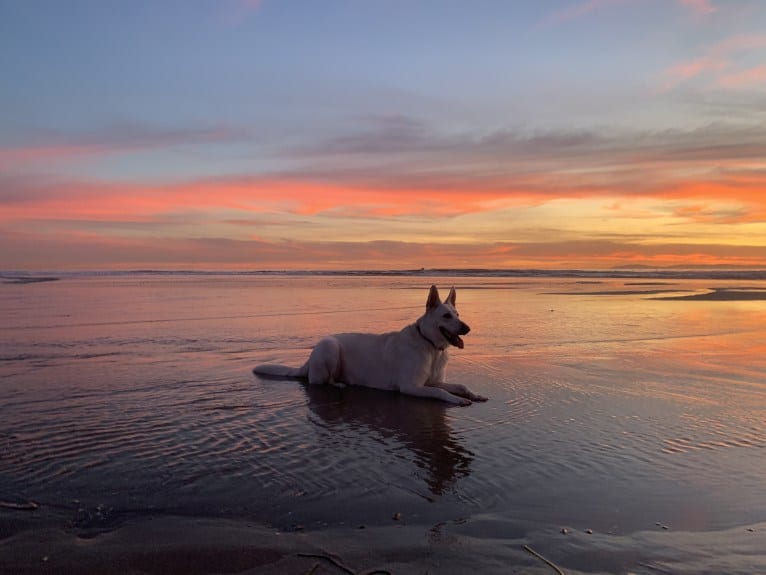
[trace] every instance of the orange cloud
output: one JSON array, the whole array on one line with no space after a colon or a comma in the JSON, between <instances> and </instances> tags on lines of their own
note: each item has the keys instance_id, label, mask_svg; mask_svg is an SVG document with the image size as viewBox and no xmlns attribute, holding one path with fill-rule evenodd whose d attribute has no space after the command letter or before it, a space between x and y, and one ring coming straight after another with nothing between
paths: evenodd
<instances>
[{"instance_id":1,"label":"orange cloud","mask_svg":"<svg viewBox=\"0 0 766 575\"><path fill-rule=\"evenodd\" d=\"M740 202L742 209L730 218L750 222L766 214L766 175L757 170L737 169L736 164L727 171L719 170L705 177L679 177L672 166L645 163L638 174L655 172L656 180L623 175L607 170L604 174L587 172L578 176L569 173L531 174L463 182L458 186L440 188L437 184L407 185L406 180L400 185L376 186L312 181L293 178L225 178L156 185L145 185L91 181L51 181L40 179L17 182L7 180L0 194L0 203L3 207L0 221L41 219L72 220L150 221L168 214L225 211L241 213L286 213L310 216L320 214L337 217L378 218L417 216L431 219L502 210L517 206L534 206L557 199L613 198L700 199L709 201ZM688 167L686 158L680 161L680 175Z\"/></svg>"},{"instance_id":2,"label":"orange cloud","mask_svg":"<svg viewBox=\"0 0 766 575\"><path fill-rule=\"evenodd\" d=\"M745 221L760 221L760 217L748 213L746 209L740 208L720 208L712 207L708 205L693 204L691 205L685 205L676 207L673 212L676 217L688 219L698 223L742 223Z\"/></svg>"},{"instance_id":3,"label":"orange cloud","mask_svg":"<svg viewBox=\"0 0 766 575\"><path fill-rule=\"evenodd\" d=\"M0 176L0 229L3 258L0 267L38 266L53 269L60 265L144 267L253 267L277 268L420 267L425 265L501 267L606 267L623 263L728 263L734 265L763 265L763 240L749 242L742 238L763 237L766 208L765 136L761 127L715 125L691 131L626 134L576 132L519 134L508 131L475 138L470 134L440 135L419 124L398 119L395 126L335 140L329 157L310 149L283 173L202 179L152 184L44 177L21 171ZM57 147L38 148L55 157Z\"/></svg>"},{"instance_id":4,"label":"orange cloud","mask_svg":"<svg viewBox=\"0 0 766 575\"><path fill-rule=\"evenodd\" d=\"M596 240L557 242L482 242L470 244L384 241L354 242L270 240L237 240L221 238L173 238L119 237L90 233L40 234L25 232L0 232L0 243L14 246L14 250L4 250L0 256L0 269L134 269L138 268L171 269L418 269L425 267L478 268L606 268L629 263L661 266L697 264L766 267L766 257L761 246L733 246L678 244L646 244Z\"/></svg>"},{"instance_id":5,"label":"orange cloud","mask_svg":"<svg viewBox=\"0 0 766 575\"><path fill-rule=\"evenodd\" d=\"M713 200L719 200L725 202L738 201L753 208L753 217L761 217L766 209L766 197L762 191L766 185L766 175L759 177L753 175L745 176L730 175L726 179L718 180L684 180L671 183L657 188L655 195L659 198L691 198Z\"/></svg>"},{"instance_id":6,"label":"orange cloud","mask_svg":"<svg viewBox=\"0 0 766 575\"><path fill-rule=\"evenodd\" d=\"M439 217L481 211L501 200L508 199L509 193L503 190L411 189L398 189L350 186L307 181L254 179L226 179L150 186L88 181L40 183L24 187L4 200L0 194L0 203L4 204L2 219L75 219L146 220L163 214L196 210L235 210L245 212L284 212L306 215L325 213L363 217L378 217L416 215L427 217Z\"/></svg>"}]
</instances>

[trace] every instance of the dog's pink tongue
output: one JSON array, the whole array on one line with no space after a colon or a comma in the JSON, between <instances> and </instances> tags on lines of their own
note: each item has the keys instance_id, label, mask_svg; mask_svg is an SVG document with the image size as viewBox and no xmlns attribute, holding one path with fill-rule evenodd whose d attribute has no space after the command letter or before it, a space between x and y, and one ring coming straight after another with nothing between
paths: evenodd
<instances>
[{"instance_id":1,"label":"dog's pink tongue","mask_svg":"<svg viewBox=\"0 0 766 575\"><path fill-rule=\"evenodd\" d=\"M463 340L459 337L456 337L455 344L458 348L462 349L464 348L464 344Z\"/></svg>"}]
</instances>

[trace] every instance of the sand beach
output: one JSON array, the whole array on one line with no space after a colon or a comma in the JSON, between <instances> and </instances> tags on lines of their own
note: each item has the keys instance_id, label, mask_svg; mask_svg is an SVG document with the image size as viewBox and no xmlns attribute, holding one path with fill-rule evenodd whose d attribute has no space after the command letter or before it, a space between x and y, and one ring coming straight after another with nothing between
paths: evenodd
<instances>
[{"instance_id":1,"label":"sand beach","mask_svg":"<svg viewBox=\"0 0 766 575\"><path fill-rule=\"evenodd\" d=\"M15 281L0 285L0 346L0 565L9 573L255 573L556 573L543 557L567 574L766 573L766 458L766 284L760 278L674 277L511 277L428 275L368 276L318 275L61 274L58 281ZM491 400L463 408L366 389L311 388L296 381L259 380L250 371L258 362L301 364L319 336L340 331L391 331L412 322L422 311L430 284L457 288L461 318L472 326L464 349L451 353L448 380L465 383Z\"/></svg>"}]
</instances>

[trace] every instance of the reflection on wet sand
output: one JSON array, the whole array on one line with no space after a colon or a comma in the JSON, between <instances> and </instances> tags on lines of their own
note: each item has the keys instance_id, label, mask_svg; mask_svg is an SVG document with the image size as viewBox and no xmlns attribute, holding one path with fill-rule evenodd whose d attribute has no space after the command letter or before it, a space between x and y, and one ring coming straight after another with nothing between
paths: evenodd
<instances>
[{"instance_id":1,"label":"reflection on wet sand","mask_svg":"<svg viewBox=\"0 0 766 575\"><path fill-rule=\"evenodd\" d=\"M348 387L342 390L326 386L304 385L304 389L309 399L309 410L320 419L312 421L318 425L331 429L351 428L355 433L374 434L385 440L394 439L414 455L414 463L425 472L424 480L430 492L435 495L440 495L454 486L457 480L470 474L470 466L475 454L464 447L447 422L447 407L437 401L408 397L389 392L357 387Z\"/></svg>"}]
</instances>

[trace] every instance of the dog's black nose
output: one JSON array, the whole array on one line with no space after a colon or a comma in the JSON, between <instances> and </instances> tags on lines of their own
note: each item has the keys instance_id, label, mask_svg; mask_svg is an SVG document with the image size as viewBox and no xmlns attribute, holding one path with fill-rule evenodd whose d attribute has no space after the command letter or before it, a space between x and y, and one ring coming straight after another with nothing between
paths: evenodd
<instances>
[{"instance_id":1,"label":"dog's black nose","mask_svg":"<svg viewBox=\"0 0 766 575\"><path fill-rule=\"evenodd\" d=\"M470 328L466 323L462 322L460 324L460 334L463 335L467 334L470 332Z\"/></svg>"}]
</instances>

